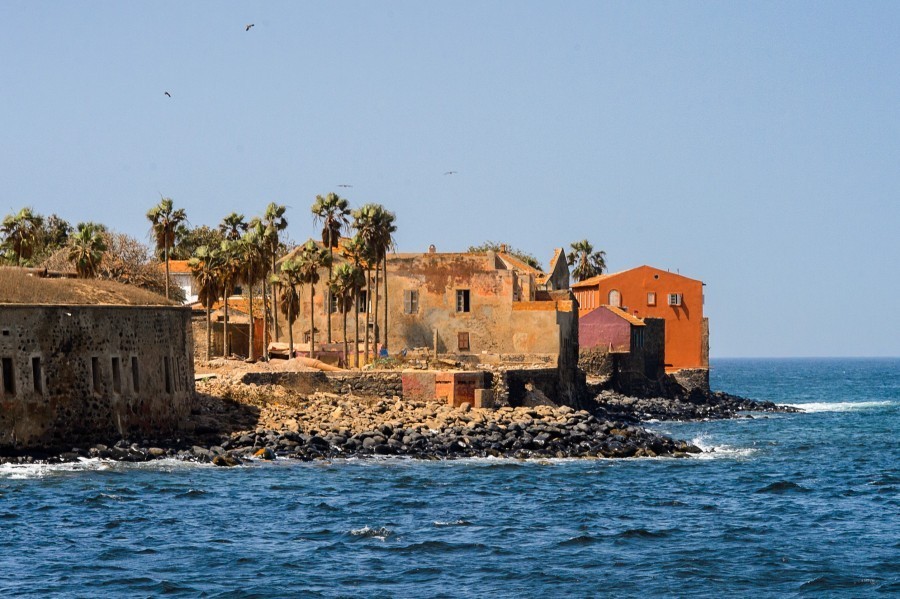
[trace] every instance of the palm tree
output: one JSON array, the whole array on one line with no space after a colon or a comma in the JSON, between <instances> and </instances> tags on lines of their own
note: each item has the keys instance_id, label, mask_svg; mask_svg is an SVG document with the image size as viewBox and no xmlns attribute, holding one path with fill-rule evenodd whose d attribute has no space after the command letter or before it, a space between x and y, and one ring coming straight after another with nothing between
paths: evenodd
<instances>
[{"instance_id":1,"label":"palm tree","mask_svg":"<svg viewBox=\"0 0 900 599\"><path fill-rule=\"evenodd\" d=\"M302 283L308 285L310 290L310 357L315 359L315 326L314 305L315 285L320 281L319 270L330 266L331 258L328 252L310 239L301 249L298 258L301 275L300 279Z\"/></svg>"},{"instance_id":2,"label":"palm tree","mask_svg":"<svg viewBox=\"0 0 900 599\"><path fill-rule=\"evenodd\" d=\"M353 292L355 311L355 332L354 345L355 365L356 369L360 367L359 347L359 309L361 290L363 286L367 284L367 274L363 266L367 264L367 257L365 244L357 234L345 244L344 249L345 255L349 261L355 272ZM367 331L368 323L368 314L366 320L366 339L365 343L366 359L368 359L368 335ZM366 310L368 305L366 301Z\"/></svg>"},{"instance_id":3,"label":"palm tree","mask_svg":"<svg viewBox=\"0 0 900 599\"><path fill-rule=\"evenodd\" d=\"M248 286L249 300L249 336L250 340L249 347L249 359L254 362L256 358L254 345L255 335L255 323L253 307L253 289L255 284L265 278L267 263L265 250L262 243L263 230L259 225L248 229L241 239L240 243L244 261L242 278ZM266 346L264 333L263 345ZM265 310L265 294L264 296L264 312Z\"/></svg>"},{"instance_id":4,"label":"palm tree","mask_svg":"<svg viewBox=\"0 0 900 599\"><path fill-rule=\"evenodd\" d=\"M288 321L289 343L289 358L294 358L293 324L299 314L300 302L297 286L301 283L300 263L292 259L283 261L279 275L273 275L272 281L281 288L281 296L279 306Z\"/></svg>"},{"instance_id":5,"label":"palm tree","mask_svg":"<svg viewBox=\"0 0 900 599\"><path fill-rule=\"evenodd\" d=\"M263 317L264 321L263 340L263 359L269 361L268 343L267 338L270 337L269 332L269 315L270 303L268 297L268 292L270 281L270 276L274 276L269 274L269 252L267 240L267 230L265 225L260 218L254 217L250 222L248 226L248 233L252 234L254 240L254 244L258 250L261 261L259 275L262 284L263 302Z\"/></svg>"},{"instance_id":6,"label":"palm tree","mask_svg":"<svg viewBox=\"0 0 900 599\"><path fill-rule=\"evenodd\" d=\"M17 214L6 216L0 226L0 231L4 238L4 244L16 258L16 265L21 265L23 260L28 261L32 256L42 230L43 218L33 212L31 208L24 207Z\"/></svg>"},{"instance_id":7,"label":"palm tree","mask_svg":"<svg viewBox=\"0 0 900 599\"><path fill-rule=\"evenodd\" d=\"M374 303L374 340L376 347L380 339L378 325L378 296L379 268L383 263L385 279L385 339L385 347L388 308L387 303L387 289L386 256L389 249L393 247L393 233L397 230L394 225L395 215L387 210L380 204L367 204L354 213L355 220L354 225L368 248L375 266Z\"/></svg>"},{"instance_id":8,"label":"palm tree","mask_svg":"<svg viewBox=\"0 0 900 599\"><path fill-rule=\"evenodd\" d=\"M146 215L151 224L151 230L157 251L164 251L166 276L165 285L166 298L169 299L169 259L170 247L174 246L176 228L187 219L184 209L173 209L173 200L164 197L159 204L153 207Z\"/></svg>"},{"instance_id":9,"label":"palm tree","mask_svg":"<svg viewBox=\"0 0 900 599\"><path fill-rule=\"evenodd\" d=\"M355 226L358 232L344 247L347 252L347 256L356 264L364 269L366 293L366 300L363 307L365 311L364 352L364 360L368 361L369 355L369 335L370 313L369 308L372 302L372 293L373 289L371 272L372 268L373 258L371 246L366 242L359 231L360 222L355 212Z\"/></svg>"},{"instance_id":10,"label":"palm tree","mask_svg":"<svg viewBox=\"0 0 900 599\"><path fill-rule=\"evenodd\" d=\"M208 362L211 358L211 309L220 294L221 283L218 277L220 256L219 251L204 245L197 248L194 253L193 257L189 259L188 264L198 285L198 301L206 308L207 338L207 345L206 358Z\"/></svg>"},{"instance_id":11,"label":"palm tree","mask_svg":"<svg viewBox=\"0 0 900 599\"><path fill-rule=\"evenodd\" d=\"M244 215L233 212L225 217L223 219L219 226L220 231L226 240L237 241L241 236L248 228L248 224L244 220Z\"/></svg>"},{"instance_id":12,"label":"palm tree","mask_svg":"<svg viewBox=\"0 0 900 599\"><path fill-rule=\"evenodd\" d=\"M586 239L569 244L573 251L567 255L568 266L573 267L572 274L578 281L582 281L591 277L602 274L606 267L604 250L595 252L593 247Z\"/></svg>"},{"instance_id":13,"label":"palm tree","mask_svg":"<svg viewBox=\"0 0 900 599\"><path fill-rule=\"evenodd\" d=\"M228 327L229 312L228 307L228 299L237 284L241 281L244 265L240 242L227 240L222 242L219 249L220 259L217 263L218 267L218 275L222 285L221 290L224 303L223 342L223 356L227 358L230 354L229 350Z\"/></svg>"},{"instance_id":14,"label":"palm tree","mask_svg":"<svg viewBox=\"0 0 900 599\"><path fill-rule=\"evenodd\" d=\"M271 263L271 275L275 275L278 250L280 243L280 234L287 226L287 222L284 216L287 206L270 203L267 207L263 218L261 222L265 227L265 242ZM279 337L277 311L273 310L274 329L276 341ZM273 287L272 292L273 297L272 301L273 305L278 304L278 300L276 287Z\"/></svg>"},{"instance_id":15,"label":"palm tree","mask_svg":"<svg viewBox=\"0 0 900 599\"><path fill-rule=\"evenodd\" d=\"M107 248L103 233L104 232L91 223L78 223L77 231L70 236L68 247L68 258L75 266L79 278L95 278L104 254Z\"/></svg>"},{"instance_id":16,"label":"palm tree","mask_svg":"<svg viewBox=\"0 0 900 599\"><path fill-rule=\"evenodd\" d=\"M362 284L364 275L362 269L352 263L343 263L334 270L334 276L330 285L330 292L337 298L339 308L342 314L344 355L345 367L349 361L347 331L347 314L351 307L356 303L358 312L358 306L355 293ZM358 353L355 349L356 355L356 365L358 368ZM358 333L358 319L356 324ZM358 349L358 344L354 345Z\"/></svg>"},{"instance_id":17,"label":"palm tree","mask_svg":"<svg viewBox=\"0 0 900 599\"><path fill-rule=\"evenodd\" d=\"M341 233L349 224L348 217L351 213L348 201L332 192L324 197L317 195L311 209L314 216L314 222L322 224L322 241L328 251L331 262L333 263L333 248L338 247ZM329 265L328 278L329 288L325 303L325 310L327 321L327 342L332 343L331 310L331 303L330 288L333 272Z\"/></svg>"}]
</instances>

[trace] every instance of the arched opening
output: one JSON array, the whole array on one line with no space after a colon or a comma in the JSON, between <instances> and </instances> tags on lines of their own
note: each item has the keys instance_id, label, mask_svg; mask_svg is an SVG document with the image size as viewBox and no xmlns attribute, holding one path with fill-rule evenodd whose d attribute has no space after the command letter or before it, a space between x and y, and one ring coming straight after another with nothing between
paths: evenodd
<instances>
[{"instance_id":1,"label":"arched opening","mask_svg":"<svg viewBox=\"0 0 900 599\"><path fill-rule=\"evenodd\" d=\"M609 292L608 297L608 303L610 306L621 307L621 293L617 290L614 289Z\"/></svg>"}]
</instances>

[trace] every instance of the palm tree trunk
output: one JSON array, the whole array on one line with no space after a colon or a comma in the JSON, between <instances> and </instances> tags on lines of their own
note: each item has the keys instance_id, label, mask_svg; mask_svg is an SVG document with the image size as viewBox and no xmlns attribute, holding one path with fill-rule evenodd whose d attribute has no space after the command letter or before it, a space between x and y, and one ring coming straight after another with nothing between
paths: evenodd
<instances>
[{"instance_id":1,"label":"palm tree trunk","mask_svg":"<svg viewBox=\"0 0 900 599\"><path fill-rule=\"evenodd\" d=\"M248 357L251 362L255 361L254 335L254 331L253 298L253 286L251 282L249 286L249 338Z\"/></svg>"},{"instance_id":2,"label":"palm tree trunk","mask_svg":"<svg viewBox=\"0 0 900 599\"><path fill-rule=\"evenodd\" d=\"M375 274L375 280L373 289L374 293L373 319L374 329L373 358L374 359L378 357L378 344L380 339L378 323L378 314L379 296L378 291L379 283L380 267L378 263L376 263Z\"/></svg>"},{"instance_id":3,"label":"palm tree trunk","mask_svg":"<svg viewBox=\"0 0 900 599\"><path fill-rule=\"evenodd\" d=\"M224 295L224 310L223 333L223 357L227 358L229 356L228 347L228 285L226 284Z\"/></svg>"},{"instance_id":4,"label":"palm tree trunk","mask_svg":"<svg viewBox=\"0 0 900 599\"><path fill-rule=\"evenodd\" d=\"M384 278L383 282L384 290L384 318L383 341L383 347L387 352L388 344L388 282L386 252L383 258L383 268Z\"/></svg>"},{"instance_id":5,"label":"palm tree trunk","mask_svg":"<svg viewBox=\"0 0 900 599\"><path fill-rule=\"evenodd\" d=\"M276 286L272 286L272 297L274 328L274 335L275 341L279 340L278 320L277 309L278 304L277 295L277 290ZM272 251L272 269L271 271L274 276L276 268L275 257L276 247L273 246Z\"/></svg>"},{"instance_id":6,"label":"palm tree trunk","mask_svg":"<svg viewBox=\"0 0 900 599\"><path fill-rule=\"evenodd\" d=\"M310 312L310 346L309 357L315 360L315 342L314 309L314 284L310 284L310 297L311 301Z\"/></svg>"},{"instance_id":7,"label":"palm tree trunk","mask_svg":"<svg viewBox=\"0 0 900 599\"><path fill-rule=\"evenodd\" d=\"M262 286L263 295L263 310L264 318L263 341L263 355L266 362L270 359L268 348L269 324L269 306L270 304L268 300L267 285L264 274L263 287Z\"/></svg>"},{"instance_id":8,"label":"palm tree trunk","mask_svg":"<svg viewBox=\"0 0 900 599\"><path fill-rule=\"evenodd\" d=\"M206 305L206 325L207 323L206 332L207 334L206 337L207 344L206 349L206 357L207 361L211 361L211 305Z\"/></svg>"},{"instance_id":9,"label":"palm tree trunk","mask_svg":"<svg viewBox=\"0 0 900 599\"><path fill-rule=\"evenodd\" d=\"M164 245L165 271L165 291L166 299L169 300L170 298L169 287L170 267L169 262L168 239L166 238Z\"/></svg>"},{"instance_id":10,"label":"palm tree trunk","mask_svg":"<svg viewBox=\"0 0 900 599\"><path fill-rule=\"evenodd\" d=\"M328 280L325 297L326 303L325 308L325 312L327 320L327 343L332 344L332 338L331 307L332 303L331 296L331 287L333 272L332 262L333 258L333 252L332 245L331 232L330 229L328 235L329 257Z\"/></svg>"},{"instance_id":11,"label":"palm tree trunk","mask_svg":"<svg viewBox=\"0 0 900 599\"><path fill-rule=\"evenodd\" d=\"M364 354L364 361L368 363L369 357L369 328L370 318L369 307L371 300L371 267L367 267L367 277L366 282L367 294L364 309L365 307Z\"/></svg>"},{"instance_id":12,"label":"palm tree trunk","mask_svg":"<svg viewBox=\"0 0 900 599\"><path fill-rule=\"evenodd\" d=\"M341 298L342 307L343 335L343 354L344 368L347 368L349 363L348 354L347 326L347 315L346 302L342 301L347 297L345 296Z\"/></svg>"},{"instance_id":13,"label":"palm tree trunk","mask_svg":"<svg viewBox=\"0 0 900 599\"><path fill-rule=\"evenodd\" d=\"M291 325L293 321L293 316L292 309L293 301L288 304L288 318L289 350L289 355L288 359L293 359L294 355L293 327ZM274 294L274 288L273 291Z\"/></svg>"},{"instance_id":14,"label":"palm tree trunk","mask_svg":"<svg viewBox=\"0 0 900 599\"><path fill-rule=\"evenodd\" d=\"M355 366L358 370L360 367L359 342L358 344L359 336L359 290L358 286L354 285L354 299L355 321L354 320L355 328L354 348Z\"/></svg>"}]
</instances>

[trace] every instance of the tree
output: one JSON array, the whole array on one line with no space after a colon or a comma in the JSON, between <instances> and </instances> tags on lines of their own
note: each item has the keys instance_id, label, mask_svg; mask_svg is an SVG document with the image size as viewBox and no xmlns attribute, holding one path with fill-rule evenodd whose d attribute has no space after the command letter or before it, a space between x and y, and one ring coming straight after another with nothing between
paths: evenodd
<instances>
[{"instance_id":1,"label":"tree","mask_svg":"<svg viewBox=\"0 0 900 599\"><path fill-rule=\"evenodd\" d=\"M506 253L517 258L528 265L540 271L542 268L540 262L532 255L524 251L506 244L491 241L487 241L477 246L470 246L467 251L471 253L484 253L491 251L498 253Z\"/></svg>"},{"instance_id":2,"label":"tree","mask_svg":"<svg viewBox=\"0 0 900 599\"><path fill-rule=\"evenodd\" d=\"M301 273L299 263L292 259L287 259L282 263L280 272L273 276L273 282L281 288L281 294L279 308L288 320L289 345L289 358L294 358L293 324L299 314L300 302L297 286L301 283Z\"/></svg>"},{"instance_id":3,"label":"tree","mask_svg":"<svg viewBox=\"0 0 900 599\"><path fill-rule=\"evenodd\" d=\"M100 265L107 247L104 237L104 232L92 223L79 223L76 232L70 236L68 247L68 259L73 263L80 278L94 278L98 273Z\"/></svg>"},{"instance_id":4,"label":"tree","mask_svg":"<svg viewBox=\"0 0 900 599\"><path fill-rule=\"evenodd\" d=\"M388 313L386 259L387 252L393 247L393 233L397 231L394 225L395 215L379 204L367 204L354 213L354 225L368 248L375 266L374 305L374 340L376 347L379 340L378 317L378 298L379 266L383 265L384 279L385 308L384 313L385 321L385 332L384 345L387 346L387 317Z\"/></svg>"},{"instance_id":5,"label":"tree","mask_svg":"<svg viewBox=\"0 0 900 599\"><path fill-rule=\"evenodd\" d=\"M26 264L33 255L40 238L43 221L43 217L33 212L31 208L25 207L14 215L7 215L0 226L0 232L3 236L3 246L15 261L16 266Z\"/></svg>"},{"instance_id":6,"label":"tree","mask_svg":"<svg viewBox=\"0 0 900 599\"><path fill-rule=\"evenodd\" d=\"M358 313L358 306L356 294L364 281L364 273L359 266L349 263L343 263L334 270L334 275L330 285L330 291L337 300L339 309L342 313L343 339L345 366L349 361L347 331L347 312L356 304ZM358 366L358 342L354 342L357 368ZM356 324L358 337L358 319Z\"/></svg>"},{"instance_id":7,"label":"tree","mask_svg":"<svg viewBox=\"0 0 900 599\"><path fill-rule=\"evenodd\" d=\"M170 258L183 260L187 260L191 258L199 247L204 246L208 248L217 248L225 238L220 230L204 225L194 227L190 227L182 223L176 229L174 246L170 248Z\"/></svg>"},{"instance_id":8,"label":"tree","mask_svg":"<svg viewBox=\"0 0 900 599\"><path fill-rule=\"evenodd\" d=\"M187 219L184 209L174 209L172 199L163 197L159 204L150 209L146 215L151 224L151 233L155 241L156 249L164 252L166 278L165 283L165 290L166 298L170 299L169 286L169 250L174 244L176 228Z\"/></svg>"},{"instance_id":9,"label":"tree","mask_svg":"<svg viewBox=\"0 0 900 599\"><path fill-rule=\"evenodd\" d=\"M368 280L366 269L368 258L366 244L357 234L345 244L344 249L345 255L356 272L353 282L353 292L355 312L355 330L354 351L356 368L360 368L359 345L359 311L362 287L367 284ZM364 346L366 359L368 359L368 302L366 302L366 337Z\"/></svg>"},{"instance_id":10,"label":"tree","mask_svg":"<svg viewBox=\"0 0 900 599\"><path fill-rule=\"evenodd\" d=\"M218 277L220 256L218 250L205 246L199 246L195 252L193 257L187 262L198 285L198 301L206 308L207 343L206 358L208 362L211 358L211 309L219 297L221 284Z\"/></svg>"},{"instance_id":11,"label":"tree","mask_svg":"<svg viewBox=\"0 0 900 599\"><path fill-rule=\"evenodd\" d=\"M586 239L569 244L573 251L567 255L568 266L573 267L572 274L578 281L582 281L588 278L602 274L606 267L604 250L595 252L593 247Z\"/></svg>"},{"instance_id":12,"label":"tree","mask_svg":"<svg viewBox=\"0 0 900 599\"><path fill-rule=\"evenodd\" d=\"M234 241L238 240L244 232L248 229L248 225L244 220L243 215L233 212L225 217L219 225L219 229L225 240Z\"/></svg>"},{"instance_id":13,"label":"tree","mask_svg":"<svg viewBox=\"0 0 900 599\"><path fill-rule=\"evenodd\" d=\"M345 199L332 192L325 197L318 195L311 209L314 216L314 222L322 224L322 240L329 253L330 262L333 262L333 248L338 247L341 234L349 225L348 216L350 215L349 202ZM331 306L330 289L333 271L329 265L328 278L328 295L325 301L325 312L327 320L327 342L331 343L332 339L331 322Z\"/></svg>"},{"instance_id":14,"label":"tree","mask_svg":"<svg viewBox=\"0 0 900 599\"><path fill-rule=\"evenodd\" d=\"M263 233L261 226L249 227L240 240L241 249L243 256L243 267L242 280L247 284L248 290L250 315L249 320L249 335L250 339L249 350L249 358L252 362L256 359L254 343L255 335L255 323L253 307L254 285L265 277L266 271L266 255L261 241ZM264 346L265 344L265 332L264 334Z\"/></svg>"},{"instance_id":15,"label":"tree","mask_svg":"<svg viewBox=\"0 0 900 599\"><path fill-rule=\"evenodd\" d=\"M220 259L217 263L218 267L217 273L220 281L223 300L224 317L223 324L223 356L229 356L228 320L229 316L228 297L233 292L234 288L241 280L243 269L243 257L240 242L227 240L222 242L219 249Z\"/></svg>"},{"instance_id":16,"label":"tree","mask_svg":"<svg viewBox=\"0 0 900 599\"><path fill-rule=\"evenodd\" d=\"M314 304L315 286L320 280L319 270L331 266L331 257L328 252L310 239L301 249L298 256L301 282L309 286L310 292L310 357L315 359L315 327Z\"/></svg>"},{"instance_id":17,"label":"tree","mask_svg":"<svg viewBox=\"0 0 900 599\"><path fill-rule=\"evenodd\" d=\"M276 260L279 254L280 238L281 232L286 229L288 223L284 216L287 206L270 203L267 207L261 221L265 228L264 233L264 237L268 255L271 262L271 272L273 276L276 271ZM276 341L279 337L277 311L273 311L274 329ZM273 300L272 298L273 305L279 304L276 289L274 286L272 292Z\"/></svg>"}]
</instances>

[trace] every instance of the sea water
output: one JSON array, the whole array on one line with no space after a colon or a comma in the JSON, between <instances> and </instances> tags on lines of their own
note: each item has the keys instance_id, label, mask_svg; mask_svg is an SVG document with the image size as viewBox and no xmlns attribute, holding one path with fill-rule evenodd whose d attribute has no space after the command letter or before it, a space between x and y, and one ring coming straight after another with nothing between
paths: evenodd
<instances>
[{"instance_id":1,"label":"sea water","mask_svg":"<svg viewBox=\"0 0 900 599\"><path fill-rule=\"evenodd\" d=\"M688 423L650 423L652 429L694 441L708 452L690 459L542 460L475 459L435 462L394 458L310 463L256 462L232 470L172 461L129 464L95 461L49 466L0 466L0 596L350 597L569 596L900 596L900 359L835 360L718 360L713 363L712 387L744 396L807 408L804 414L757 415L751 419Z\"/></svg>"}]
</instances>

